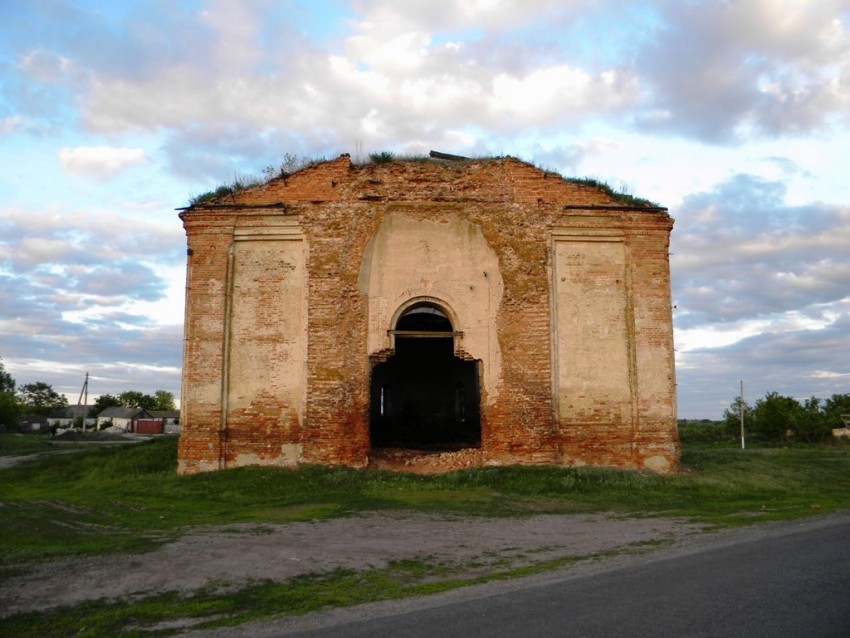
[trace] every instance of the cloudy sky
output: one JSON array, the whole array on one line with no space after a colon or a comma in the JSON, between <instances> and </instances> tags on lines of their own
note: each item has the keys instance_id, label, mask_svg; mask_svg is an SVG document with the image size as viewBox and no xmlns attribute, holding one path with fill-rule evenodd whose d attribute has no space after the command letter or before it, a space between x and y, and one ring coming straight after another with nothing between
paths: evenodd
<instances>
[{"instance_id":1,"label":"cloudy sky","mask_svg":"<svg viewBox=\"0 0 850 638\"><path fill-rule=\"evenodd\" d=\"M75 403L87 371L92 394L165 389L179 396L186 241L176 211L190 196L281 162L285 155L332 158L345 151L359 158L378 151L513 155L569 176L590 176L668 207L676 220L671 251L680 417L719 418L744 383L750 401L773 390L799 398L850 392L850 0L330 0L113 0L1 0L0 23L0 357L19 385L45 380Z\"/></svg>"}]
</instances>

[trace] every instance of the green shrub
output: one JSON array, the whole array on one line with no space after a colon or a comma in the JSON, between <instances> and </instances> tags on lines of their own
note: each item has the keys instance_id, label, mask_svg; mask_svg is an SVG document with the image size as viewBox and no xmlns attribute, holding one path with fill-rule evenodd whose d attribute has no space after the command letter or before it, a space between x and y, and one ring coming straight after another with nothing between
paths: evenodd
<instances>
[{"instance_id":1,"label":"green shrub","mask_svg":"<svg viewBox=\"0 0 850 638\"><path fill-rule=\"evenodd\" d=\"M728 443L734 441L736 437L736 432L733 427L731 430L724 421L718 421L702 420L698 421L692 420L680 420L678 426L678 430L680 441L684 444L711 444Z\"/></svg>"},{"instance_id":2,"label":"green shrub","mask_svg":"<svg viewBox=\"0 0 850 638\"><path fill-rule=\"evenodd\" d=\"M395 157L394 153L387 151L378 152L369 154L369 157L372 162L378 164L390 163L394 161Z\"/></svg>"}]
</instances>

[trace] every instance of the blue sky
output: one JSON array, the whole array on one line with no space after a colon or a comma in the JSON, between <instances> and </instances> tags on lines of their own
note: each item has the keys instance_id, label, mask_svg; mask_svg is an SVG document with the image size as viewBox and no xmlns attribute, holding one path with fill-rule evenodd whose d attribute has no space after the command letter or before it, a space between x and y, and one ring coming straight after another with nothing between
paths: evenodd
<instances>
[{"instance_id":1,"label":"blue sky","mask_svg":"<svg viewBox=\"0 0 850 638\"><path fill-rule=\"evenodd\" d=\"M516 0L186 1L3 0L0 32L0 357L19 385L44 380L75 402L87 371L92 394L168 390L179 396L186 241L175 210L192 195L281 162L286 154L315 158L389 150L398 153L511 154L568 176L593 177L668 207L675 220L671 251L680 417L718 419L743 380L750 400L774 390L800 399L850 391L850 0L648 0L644 2Z\"/></svg>"}]
</instances>

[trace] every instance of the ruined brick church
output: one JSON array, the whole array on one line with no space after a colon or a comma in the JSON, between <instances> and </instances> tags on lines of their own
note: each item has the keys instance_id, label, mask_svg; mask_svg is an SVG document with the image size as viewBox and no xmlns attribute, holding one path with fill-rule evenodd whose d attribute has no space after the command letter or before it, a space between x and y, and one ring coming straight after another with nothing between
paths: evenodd
<instances>
[{"instance_id":1,"label":"ruined brick church","mask_svg":"<svg viewBox=\"0 0 850 638\"><path fill-rule=\"evenodd\" d=\"M670 472L679 465L668 249L673 222L663 207L618 195L593 182L567 179L511 157L475 160L429 159L356 164L345 155L247 189L198 202L180 212L188 239L188 257L179 472L189 473L256 464L288 466L307 463L367 466L378 451L399 448L427 453L474 449L481 464L540 464L612 466Z\"/></svg>"}]
</instances>

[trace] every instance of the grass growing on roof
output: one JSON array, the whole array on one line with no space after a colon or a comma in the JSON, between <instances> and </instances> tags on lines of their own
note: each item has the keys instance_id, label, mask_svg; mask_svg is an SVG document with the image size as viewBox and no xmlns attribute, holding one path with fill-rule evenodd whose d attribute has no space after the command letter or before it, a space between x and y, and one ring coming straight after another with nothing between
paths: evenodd
<instances>
[{"instance_id":1,"label":"grass growing on roof","mask_svg":"<svg viewBox=\"0 0 850 638\"><path fill-rule=\"evenodd\" d=\"M257 175L236 175L231 182L223 184L212 190L190 196L189 201L189 207L213 202L265 184L276 178L285 178L297 172L326 161L324 157L313 158L285 153L284 158L278 166L268 165Z\"/></svg>"},{"instance_id":2,"label":"grass growing on roof","mask_svg":"<svg viewBox=\"0 0 850 638\"><path fill-rule=\"evenodd\" d=\"M231 182L223 184L212 190L190 196L188 206L199 206L227 198L249 189L264 185L273 179L281 177L285 178L304 169L326 161L325 157L313 158L286 153L283 160L279 166L268 165L257 175L236 175ZM617 190L604 181L592 178L568 177L525 160L519 160L534 166L544 172L558 176L567 181L599 189L621 205L629 206L659 208L658 204L649 200L632 195L621 188ZM387 164L395 162L446 162L446 160L423 155L399 155L389 151L381 151L368 154L368 162L375 164ZM459 164L505 158L501 156L478 156L448 161L450 163Z\"/></svg>"},{"instance_id":3,"label":"grass growing on roof","mask_svg":"<svg viewBox=\"0 0 850 638\"><path fill-rule=\"evenodd\" d=\"M615 189L604 181L592 178L579 178L574 177L565 179L572 182L589 186L601 190L616 201L627 206L646 207L659 207L659 204L653 202L647 199L638 197L626 192L622 189Z\"/></svg>"}]
</instances>

